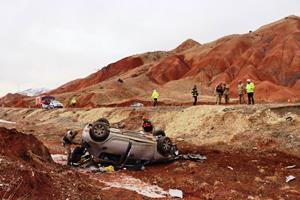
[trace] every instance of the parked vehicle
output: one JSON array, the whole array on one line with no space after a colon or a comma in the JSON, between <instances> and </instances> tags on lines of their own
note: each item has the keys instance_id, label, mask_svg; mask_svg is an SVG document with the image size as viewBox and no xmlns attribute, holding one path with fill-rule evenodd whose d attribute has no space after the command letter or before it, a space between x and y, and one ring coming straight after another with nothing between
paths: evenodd
<instances>
[{"instance_id":1,"label":"parked vehicle","mask_svg":"<svg viewBox=\"0 0 300 200\"><path fill-rule=\"evenodd\" d=\"M164 131L155 131L152 135L151 133L139 132L114 128L110 127L109 121L103 117L92 124L88 124L84 129L82 135L82 139L83 145L95 161L121 167L124 166L141 164L142 165L158 162L163 162L173 160L178 155L178 151L176 147L172 142L170 138L166 137ZM74 160L71 162L78 162Z\"/></svg>"},{"instance_id":2,"label":"parked vehicle","mask_svg":"<svg viewBox=\"0 0 300 200\"><path fill-rule=\"evenodd\" d=\"M52 100L48 106L49 109L59 108L63 108L63 104L57 100Z\"/></svg>"},{"instance_id":3,"label":"parked vehicle","mask_svg":"<svg viewBox=\"0 0 300 200\"><path fill-rule=\"evenodd\" d=\"M55 100L55 97L51 96L40 96L36 97L36 107L40 107L40 108L44 106L42 105L49 105L52 100Z\"/></svg>"},{"instance_id":4,"label":"parked vehicle","mask_svg":"<svg viewBox=\"0 0 300 200\"><path fill-rule=\"evenodd\" d=\"M36 100L36 107L40 107L46 109L63 108L63 104L57 100L55 100L55 97L51 96L44 96L40 97L37 97Z\"/></svg>"}]
</instances>

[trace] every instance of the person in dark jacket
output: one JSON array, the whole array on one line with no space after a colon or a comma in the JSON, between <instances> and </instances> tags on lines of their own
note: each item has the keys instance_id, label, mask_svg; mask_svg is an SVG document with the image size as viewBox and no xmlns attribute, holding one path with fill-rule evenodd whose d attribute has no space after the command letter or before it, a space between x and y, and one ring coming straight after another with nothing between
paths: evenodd
<instances>
[{"instance_id":1,"label":"person in dark jacket","mask_svg":"<svg viewBox=\"0 0 300 200\"><path fill-rule=\"evenodd\" d=\"M199 94L198 95L197 87L195 84L194 86L191 93L192 93L192 97L194 98L194 102L193 105L196 105L197 103L197 98Z\"/></svg>"},{"instance_id":2,"label":"person in dark jacket","mask_svg":"<svg viewBox=\"0 0 300 200\"><path fill-rule=\"evenodd\" d=\"M147 118L143 118L143 122L142 127L144 131L144 132L148 133L152 133L154 128L152 123L150 119Z\"/></svg>"},{"instance_id":3,"label":"person in dark jacket","mask_svg":"<svg viewBox=\"0 0 300 200\"><path fill-rule=\"evenodd\" d=\"M216 86L215 90L216 98L216 103L217 105L221 104L222 97L224 92L223 83L221 82Z\"/></svg>"},{"instance_id":4,"label":"person in dark jacket","mask_svg":"<svg viewBox=\"0 0 300 200\"><path fill-rule=\"evenodd\" d=\"M74 140L76 136L78 133L78 131L75 131L69 130L64 136L62 140L63 146L65 150L65 152L67 155L67 164L70 165L71 163L70 164L71 154L71 145L73 144L77 145L81 144L74 141Z\"/></svg>"}]
</instances>

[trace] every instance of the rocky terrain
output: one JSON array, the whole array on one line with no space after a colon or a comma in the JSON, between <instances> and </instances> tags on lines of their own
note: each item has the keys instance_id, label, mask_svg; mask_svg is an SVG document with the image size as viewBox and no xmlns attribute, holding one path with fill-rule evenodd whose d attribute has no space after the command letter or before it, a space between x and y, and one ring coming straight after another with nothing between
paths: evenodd
<instances>
[{"instance_id":1,"label":"rocky terrain","mask_svg":"<svg viewBox=\"0 0 300 200\"><path fill-rule=\"evenodd\" d=\"M41 109L0 108L0 119L8 121L0 122L1 126L14 130L0 129L2 143L1 150L0 197L8 199L9 195L30 199L42 193L50 199L52 194L59 199L96 199L150 199L154 198L171 199L167 191L171 189L179 189L183 191L185 199L300 199L300 181L300 149L299 120L300 108L298 104L272 104L251 106L244 105L236 106L213 106L205 105L189 107L184 106L151 108L132 108L128 107L118 108L70 109L45 110ZM64 153L60 141L64 133L69 129L76 129L80 131L86 123L94 121L101 117L105 117L115 126L122 124L128 129L135 130L140 130L142 116L149 116L154 123L156 128L163 128L177 145L181 152L190 153L200 153L208 157L204 162L178 161L168 164L163 164L148 166L142 171L135 171L123 170L111 173L100 173L82 172L77 169L59 165L53 162L48 153L59 155ZM285 178L290 175L297 178L287 183ZM24 181L14 183L17 178ZM156 191L148 193L149 188ZM17 133L17 130L26 134Z\"/></svg>"},{"instance_id":2,"label":"rocky terrain","mask_svg":"<svg viewBox=\"0 0 300 200\"><path fill-rule=\"evenodd\" d=\"M104 184L96 180L91 179L86 175L77 172L67 167L54 163L47 148L31 134L25 134L18 132L14 129L0 128L0 145L1 149L0 158L0 198L9 200L14 199L96 199L121 199L124 194L136 199L140 199L138 194L129 191L113 188L109 191L101 190L106 187ZM110 195L111 191L115 194L110 198Z\"/></svg>"},{"instance_id":3,"label":"rocky terrain","mask_svg":"<svg viewBox=\"0 0 300 200\"><path fill-rule=\"evenodd\" d=\"M188 39L173 50L152 52L129 56L109 65L86 77L71 81L43 95L52 95L65 104L66 108L49 110L34 108L35 98L19 94L8 94L0 99L0 199L145 199L172 199L169 193L169 189L180 189L183 193L184 199L246 199L253 200L278 199L283 200L300 199L300 80L300 18L296 16L289 16L280 20L244 34L237 34L224 37L212 42L204 44ZM176 161L171 163L148 166L143 171L131 171L127 169L109 173L95 173L90 169L81 169L67 166L61 139L65 132L71 129L81 131L86 124L94 121L102 117L107 118L113 127L123 127L130 130L141 130L142 118L146 117L152 120L156 129L164 129L167 135L175 142L182 153L198 153L206 156L207 160L200 162L185 160ZM255 92L256 106L236 105L237 99L236 87L239 80L244 81L250 77L256 85ZM214 88L218 82L226 82L230 84L230 105L215 105ZM191 106L191 88L196 84L199 89L199 105ZM157 89L160 94L159 107L150 107L151 103L150 97L152 89ZM77 103L75 108L68 108L68 103L71 97L76 97ZM143 103L143 107L129 107L136 102ZM80 134L75 140L81 141ZM287 181L287 177L293 177Z\"/></svg>"},{"instance_id":4,"label":"rocky terrain","mask_svg":"<svg viewBox=\"0 0 300 200\"><path fill-rule=\"evenodd\" d=\"M261 27L255 31L251 30L247 33L230 35L209 43L202 44L190 39L184 42L173 50L152 52L130 56L113 63L86 77L71 81L49 92L50 94L55 96L66 105L71 97L76 96L78 100L78 107L94 107L122 105L129 105L133 102L137 101L149 104L151 92L155 87L161 94L160 100L166 105L183 105L191 101L190 91L194 84L199 85L201 97L200 102L205 103L214 102L213 89L217 83L226 81L230 84L231 98L237 97L236 85L239 80L252 79L256 85L255 95L256 99L262 102L299 102L300 98L300 18L296 16L289 16L278 21ZM16 96L12 98L12 94L0 99L0 105L22 107L34 106L34 98Z\"/></svg>"}]
</instances>

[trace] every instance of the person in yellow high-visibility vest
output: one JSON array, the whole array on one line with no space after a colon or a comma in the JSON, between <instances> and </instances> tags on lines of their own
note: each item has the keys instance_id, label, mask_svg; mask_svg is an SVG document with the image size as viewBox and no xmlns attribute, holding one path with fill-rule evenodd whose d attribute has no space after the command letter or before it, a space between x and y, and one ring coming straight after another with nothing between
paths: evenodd
<instances>
[{"instance_id":1,"label":"person in yellow high-visibility vest","mask_svg":"<svg viewBox=\"0 0 300 200\"><path fill-rule=\"evenodd\" d=\"M249 79L247 79L246 92L247 90L248 99L248 103L249 105L252 104L254 105L254 89L255 87L253 82Z\"/></svg>"},{"instance_id":2,"label":"person in yellow high-visibility vest","mask_svg":"<svg viewBox=\"0 0 300 200\"><path fill-rule=\"evenodd\" d=\"M152 93L151 98L153 101L153 105L154 107L157 106L159 94L155 88Z\"/></svg>"},{"instance_id":3,"label":"person in yellow high-visibility vest","mask_svg":"<svg viewBox=\"0 0 300 200\"><path fill-rule=\"evenodd\" d=\"M69 107L75 107L77 102L76 98L74 96L70 101L69 105L71 106Z\"/></svg>"}]
</instances>

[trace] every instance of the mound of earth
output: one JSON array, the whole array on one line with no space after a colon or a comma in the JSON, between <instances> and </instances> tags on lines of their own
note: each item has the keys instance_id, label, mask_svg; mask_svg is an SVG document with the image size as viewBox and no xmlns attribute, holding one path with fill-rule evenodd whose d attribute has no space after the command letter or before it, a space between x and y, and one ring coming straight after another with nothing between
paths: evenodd
<instances>
[{"instance_id":1,"label":"mound of earth","mask_svg":"<svg viewBox=\"0 0 300 200\"><path fill-rule=\"evenodd\" d=\"M129 57L120 60L103 68L97 72L84 78L72 81L56 89L48 92L66 104L72 96L78 97L78 107L95 107L106 106L110 104L116 105L132 99L138 99L142 101L149 101L152 89L157 89L160 93L160 101L167 103L185 103L191 101L190 91L194 84L198 85L201 96L212 96L215 86L220 82L226 82L230 84L231 97L237 97L237 84L239 80L246 81L249 77L257 86L257 92L255 96L258 101L275 102L300 101L299 79L300 75L300 18L296 16L289 16L276 22L263 26L257 30L242 34L230 35L209 43L201 44L190 39L184 42L173 50L164 52L150 52ZM4 106L17 105L12 101L5 101ZM215 98L202 98L204 102L213 102ZM271 91L274 90L271 95L262 91Z\"/></svg>"},{"instance_id":2,"label":"mound of earth","mask_svg":"<svg viewBox=\"0 0 300 200\"><path fill-rule=\"evenodd\" d=\"M0 149L1 155L16 159L20 159L26 161L33 160L37 158L39 161L46 162L52 162L52 160L47 148L38 140L32 135L27 135L17 132L15 128L10 130L5 128L0 128Z\"/></svg>"},{"instance_id":3,"label":"mound of earth","mask_svg":"<svg viewBox=\"0 0 300 200\"><path fill-rule=\"evenodd\" d=\"M287 97L289 97L288 102L292 102L297 101L298 98L297 91L292 88L289 88L277 85L269 81L263 81L258 84L256 88L256 96L259 97L264 97L266 101L272 102L270 101L274 100L278 101L282 101L286 100Z\"/></svg>"},{"instance_id":4,"label":"mound of earth","mask_svg":"<svg viewBox=\"0 0 300 200\"><path fill-rule=\"evenodd\" d=\"M0 199L79 199L128 199L123 196L124 194L134 199L141 199L141 196L136 193L120 189L101 190L105 187L104 184L92 179L67 167L64 167L54 163L47 148L38 140L32 135L27 135L19 132L13 129L0 128Z\"/></svg>"},{"instance_id":5,"label":"mound of earth","mask_svg":"<svg viewBox=\"0 0 300 200\"><path fill-rule=\"evenodd\" d=\"M9 93L8 94L1 98L0 99L0 106L15 107L28 107L29 103L30 105L31 98L27 96L16 93L15 94Z\"/></svg>"}]
</instances>

